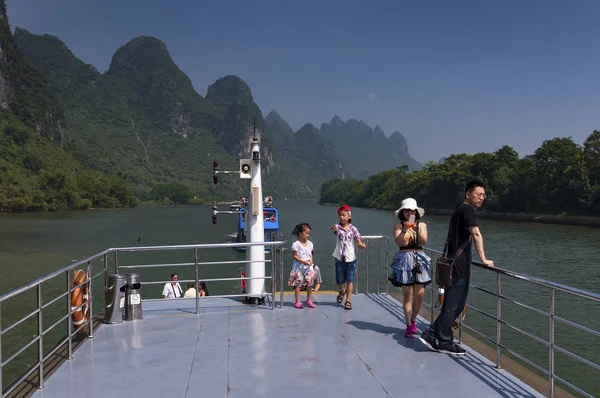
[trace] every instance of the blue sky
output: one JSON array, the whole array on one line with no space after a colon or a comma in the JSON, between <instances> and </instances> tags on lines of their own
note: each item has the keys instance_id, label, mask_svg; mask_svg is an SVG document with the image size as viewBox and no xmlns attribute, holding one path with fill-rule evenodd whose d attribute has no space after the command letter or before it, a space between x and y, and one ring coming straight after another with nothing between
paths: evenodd
<instances>
[{"instance_id":1,"label":"blue sky","mask_svg":"<svg viewBox=\"0 0 600 398\"><path fill-rule=\"evenodd\" d=\"M61 38L77 57L105 72L115 51L132 38L145 34L164 40L176 64L188 75L199 93L204 96L209 85L224 75L235 74L246 80L264 114L275 108L296 131L307 121L318 126L336 116L361 120L372 126L379 124L388 135L397 129L407 138L410 151L418 161L436 160L451 153L493 151L506 144L515 148L521 156L532 153L547 138L571 136L579 144L595 129L600 129L600 23L600 2L589 0L566 1L542 0L401 1L309 0L305 1L263 0L168 1L142 0L6 0L11 27L19 26L37 34L50 34Z\"/></svg>"}]
</instances>

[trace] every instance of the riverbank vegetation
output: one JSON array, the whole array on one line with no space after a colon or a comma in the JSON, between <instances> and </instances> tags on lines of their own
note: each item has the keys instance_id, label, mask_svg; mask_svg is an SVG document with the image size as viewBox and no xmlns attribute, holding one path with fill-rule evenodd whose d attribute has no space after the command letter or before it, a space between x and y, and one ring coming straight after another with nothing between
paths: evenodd
<instances>
[{"instance_id":1,"label":"riverbank vegetation","mask_svg":"<svg viewBox=\"0 0 600 398\"><path fill-rule=\"evenodd\" d=\"M493 153L459 154L451 155L441 163L428 162L422 170L409 172L406 165L376 174L365 180L342 179L330 180L322 185L320 203L346 203L354 206L387 209L396 209L404 197L415 197L422 207L440 209L452 209L463 196L465 182L476 177L486 183L487 198L484 205L488 211L498 212L591 216L600 216L600 131L593 131L581 146L577 144L570 137L547 140L532 154L520 158L516 151L509 146L504 146Z\"/></svg>"},{"instance_id":2,"label":"riverbank vegetation","mask_svg":"<svg viewBox=\"0 0 600 398\"><path fill-rule=\"evenodd\" d=\"M21 122L10 112L2 111L0 115L0 212L49 211L55 211L97 208L115 208L136 206L139 201L131 184L121 175L111 175L87 169L60 147Z\"/></svg>"}]
</instances>

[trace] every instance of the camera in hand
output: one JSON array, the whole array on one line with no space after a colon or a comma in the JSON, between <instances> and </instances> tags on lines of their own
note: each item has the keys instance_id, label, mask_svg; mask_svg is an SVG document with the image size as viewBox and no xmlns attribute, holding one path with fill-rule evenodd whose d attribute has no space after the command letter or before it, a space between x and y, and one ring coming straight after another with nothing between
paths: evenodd
<instances>
[{"instance_id":1,"label":"camera in hand","mask_svg":"<svg viewBox=\"0 0 600 398\"><path fill-rule=\"evenodd\" d=\"M422 265L420 260L417 255L417 257L415 261L415 263L412 269L412 273L415 274L421 274L422 272Z\"/></svg>"},{"instance_id":2,"label":"camera in hand","mask_svg":"<svg viewBox=\"0 0 600 398\"><path fill-rule=\"evenodd\" d=\"M422 268L420 264L416 264L412 269L412 272L417 274L421 274L422 272Z\"/></svg>"}]
</instances>

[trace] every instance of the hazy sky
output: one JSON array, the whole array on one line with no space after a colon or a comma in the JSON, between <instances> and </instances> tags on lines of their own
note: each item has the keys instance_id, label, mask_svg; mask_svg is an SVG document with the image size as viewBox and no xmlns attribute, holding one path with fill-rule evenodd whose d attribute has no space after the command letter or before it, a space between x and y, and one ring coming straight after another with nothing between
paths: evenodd
<instances>
[{"instance_id":1,"label":"hazy sky","mask_svg":"<svg viewBox=\"0 0 600 398\"><path fill-rule=\"evenodd\" d=\"M381 126L388 135L398 129L407 139L411 153L418 161L436 160L451 153L493 151L506 144L514 147L521 156L532 153L546 138L570 136L579 144L595 129L600 129L600 1L588 0L565 1L519 0L426 1L282 0L197 1L120 0L6 0L11 27L20 26L35 34L52 34L64 41L77 57L105 72L116 49L138 35L152 35L165 42L176 64L188 75L199 93L204 96L209 85L224 75L235 74L246 80L264 114L275 108L296 131L307 121L318 126L336 114L345 120L353 118Z\"/></svg>"}]
</instances>

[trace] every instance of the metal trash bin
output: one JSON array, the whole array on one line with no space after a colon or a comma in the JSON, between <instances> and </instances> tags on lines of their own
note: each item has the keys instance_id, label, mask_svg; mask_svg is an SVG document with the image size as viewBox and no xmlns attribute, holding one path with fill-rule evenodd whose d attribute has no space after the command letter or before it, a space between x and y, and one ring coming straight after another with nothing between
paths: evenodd
<instances>
[{"instance_id":1,"label":"metal trash bin","mask_svg":"<svg viewBox=\"0 0 600 398\"><path fill-rule=\"evenodd\" d=\"M127 291L125 313L125 320L130 321L135 320L139 320L143 319L142 312L141 287L141 278L139 273L133 273L127 275Z\"/></svg>"},{"instance_id":2,"label":"metal trash bin","mask_svg":"<svg viewBox=\"0 0 600 398\"><path fill-rule=\"evenodd\" d=\"M110 324L121 323L124 318L125 301L127 286L127 276L122 274L109 274L107 280L107 284L105 288L105 301L104 322Z\"/></svg>"}]
</instances>

